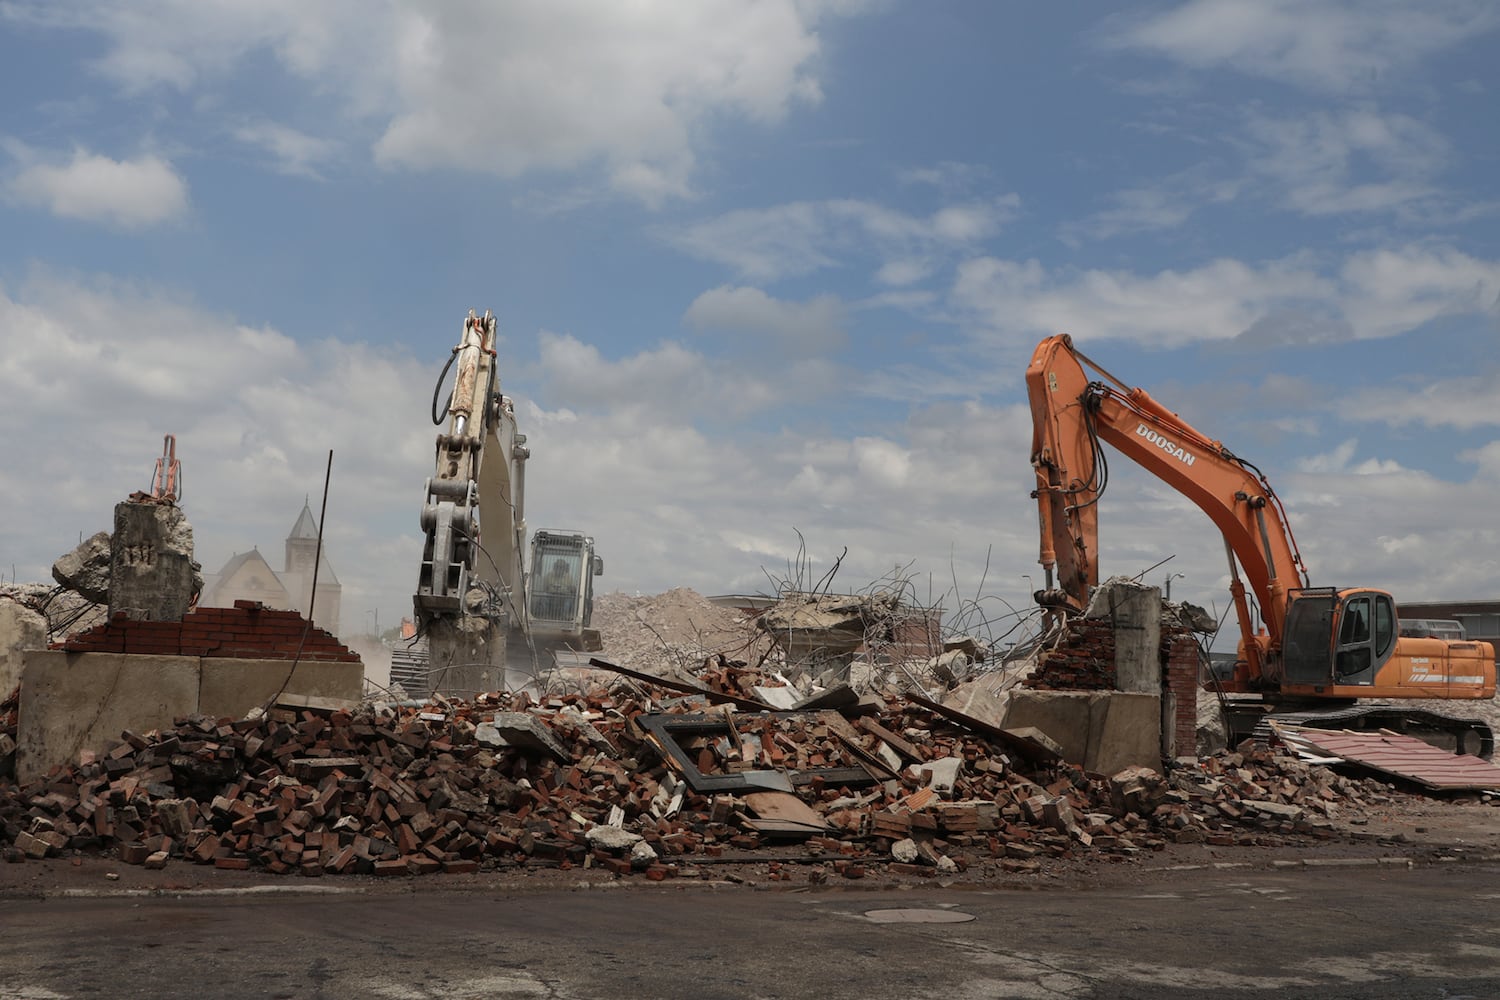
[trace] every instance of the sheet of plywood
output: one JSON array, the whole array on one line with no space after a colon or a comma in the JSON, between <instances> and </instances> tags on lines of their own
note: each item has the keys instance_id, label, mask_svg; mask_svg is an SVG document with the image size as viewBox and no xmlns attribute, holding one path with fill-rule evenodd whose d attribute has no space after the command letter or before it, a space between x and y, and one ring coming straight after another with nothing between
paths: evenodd
<instances>
[{"instance_id":1,"label":"sheet of plywood","mask_svg":"<svg viewBox=\"0 0 1500 1000\"><path fill-rule=\"evenodd\" d=\"M829 829L823 817L795 795L784 792L768 791L743 794L741 798L758 819L768 821L781 830L789 826L813 832Z\"/></svg>"}]
</instances>

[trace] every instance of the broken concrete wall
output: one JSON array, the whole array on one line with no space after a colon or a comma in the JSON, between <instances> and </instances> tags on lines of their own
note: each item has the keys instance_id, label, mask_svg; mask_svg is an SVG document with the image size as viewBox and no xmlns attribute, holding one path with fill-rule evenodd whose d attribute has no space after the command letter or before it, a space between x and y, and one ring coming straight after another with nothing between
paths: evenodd
<instances>
[{"instance_id":1,"label":"broken concrete wall","mask_svg":"<svg viewBox=\"0 0 1500 1000\"><path fill-rule=\"evenodd\" d=\"M1060 746L1065 760L1095 774L1112 774L1128 766L1161 767L1160 722L1161 700L1159 695L1096 691L1046 691L1018 688L1011 695L1002 727L1010 730L1033 726L1054 740Z\"/></svg>"},{"instance_id":2,"label":"broken concrete wall","mask_svg":"<svg viewBox=\"0 0 1500 1000\"><path fill-rule=\"evenodd\" d=\"M247 600L231 608L197 609L179 621L138 620L121 616L65 640L52 650L34 650L24 655L16 768L18 780L27 781L87 750L97 750L125 730L142 732L171 725L176 718L197 714L235 718L283 693L293 695L356 700L362 696L363 666L356 654L295 612L267 609Z\"/></svg>"},{"instance_id":3,"label":"broken concrete wall","mask_svg":"<svg viewBox=\"0 0 1500 1000\"><path fill-rule=\"evenodd\" d=\"M293 664L287 660L254 660L193 656L71 652L60 650L33 650L25 655L17 738L16 777L22 783L44 776L52 766L76 760L84 750L100 752L124 731L143 732L171 726L175 719L196 714L237 719L274 698L284 688L285 694L358 700L362 692L362 665L358 663L306 660Z\"/></svg>"}]
</instances>

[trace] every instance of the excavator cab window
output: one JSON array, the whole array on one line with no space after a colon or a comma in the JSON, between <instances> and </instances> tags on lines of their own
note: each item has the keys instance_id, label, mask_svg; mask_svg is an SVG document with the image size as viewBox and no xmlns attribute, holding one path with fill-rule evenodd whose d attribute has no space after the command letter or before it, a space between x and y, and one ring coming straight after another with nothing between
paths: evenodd
<instances>
[{"instance_id":1,"label":"excavator cab window","mask_svg":"<svg viewBox=\"0 0 1500 1000\"><path fill-rule=\"evenodd\" d=\"M1393 602L1383 597L1377 597L1375 604L1375 654L1377 661L1383 661L1390 651L1397 633L1397 622Z\"/></svg>"},{"instance_id":2,"label":"excavator cab window","mask_svg":"<svg viewBox=\"0 0 1500 1000\"><path fill-rule=\"evenodd\" d=\"M1332 590L1297 591L1289 607L1285 630L1286 639L1283 651L1287 683L1316 685L1330 683L1333 671L1332 657L1335 644L1333 634L1337 596Z\"/></svg>"},{"instance_id":3,"label":"excavator cab window","mask_svg":"<svg viewBox=\"0 0 1500 1000\"><path fill-rule=\"evenodd\" d=\"M572 622L577 614L580 588L581 550L577 543L569 544L570 539L550 539L534 547L531 583L530 615L535 620L558 622Z\"/></svg>"},{"instance_id":4,"label":"excavator cab window","mask_svg":"<svg viewBox=\"0 0 1500 1000\"><path fill-rule=\"evenodd\" d=\"M1345 602L1341 617L1338 647L1335 661L1337 682L1345 684L1373 684L1377 644L1383 653L1389 651L1394 633L1394 615L1388 598L1377 595L1350 596ZM1372 624L1378 624L1379 643L1372 631ZM1377 608L1381 603L1379 623L1375 618Z\"/></svg>"}]
</instances>

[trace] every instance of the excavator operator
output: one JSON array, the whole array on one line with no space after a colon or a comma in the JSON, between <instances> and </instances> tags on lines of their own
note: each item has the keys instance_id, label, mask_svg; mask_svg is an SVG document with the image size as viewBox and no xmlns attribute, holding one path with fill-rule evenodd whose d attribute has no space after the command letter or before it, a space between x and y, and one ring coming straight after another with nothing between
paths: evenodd
<instances>
[{"instance_id":1,"label":"excavator operator","mask_svg":"<svg viewBox=\"0 0 1500 1000\"><path fill-rule=\"evenodd\" d=\"M558 557L551 564L549 569L533 592L532 611L534 617L554 621L567 621L573 617L577 596L577 582L568 561Z\"/></svg>"}]
</instances>

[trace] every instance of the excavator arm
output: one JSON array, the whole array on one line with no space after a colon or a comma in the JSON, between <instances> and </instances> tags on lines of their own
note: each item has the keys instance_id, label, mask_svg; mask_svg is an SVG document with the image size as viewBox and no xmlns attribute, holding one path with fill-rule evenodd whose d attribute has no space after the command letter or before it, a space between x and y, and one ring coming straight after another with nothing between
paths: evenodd
<instances>
[{"instance_id":1,"label":"excavator arm","mask_svg":"<svg viewBox=\"0 0 1500 1000\"><path fill-rule=\"evenodd\" d=\"M425 542L413 606L419 633L427 637L434 685L457 693L502 688L507 633L524 634L527 626L523 558L525 533L524 506L525 435L517 432L512 405L500 392L495 348L496 320L488 311L481 318L471 310L439 384L439 392L450 368L457 369L445 414L434 413L434 422L446 427L437 437L434 474L427 480L420 520Z\"/></svg>"},{"instance_id":2,"label":"excavator arm","mask_svg":"<svg viewBox=\"0 0 1500 1000\"><path fill-rule=\"evenodd\" d=\"M500 393L496 352L497 321L488 311L481 317L470 311L433 397L433 423L444 426L436 440L435 471L426 483L420 521L424 534L423 556L413 601L418 633L428 640L429 689L465 696L532 683L560 649L600 650L601 634L591 626L592 577L604 571L592 537L577 531L537 530L531 540L531 571L526 569L525 468L530 456L526 436L518 431L512 401ZM435 412L450 368L456 372L445 412Z\"/></svg>"},{"instance_id":3,"label":"excavator arm","mask_svg":"<svg viewBox=\"0 0 1500 1000\"><path fill-rule=\"evenodd\" d=\"M1307 587L1305 568L1279 500L1257 468L1196 430L1141 389L1126 386L1076 350L1069 335L1056 335L1041 342L1034 353L1026 375L1034 432L1031 462L1035 472L1041 543L1040 561L1046 574L1047 588L1061 591L1053 600L1082 608L1098 579L1098 502L1107 484L1107 458L1100 444L1108 444L1159 478L1204 511L1222 532L1230 557L1231 588L1253 676L1275 677L1289 591ZM1268 632L1259 642L1248 641L1257 634L1246 596L1245 582L1256 599ZM1242 583L1235 562L1245 571Z\"/></svg>"}]
</instances>

